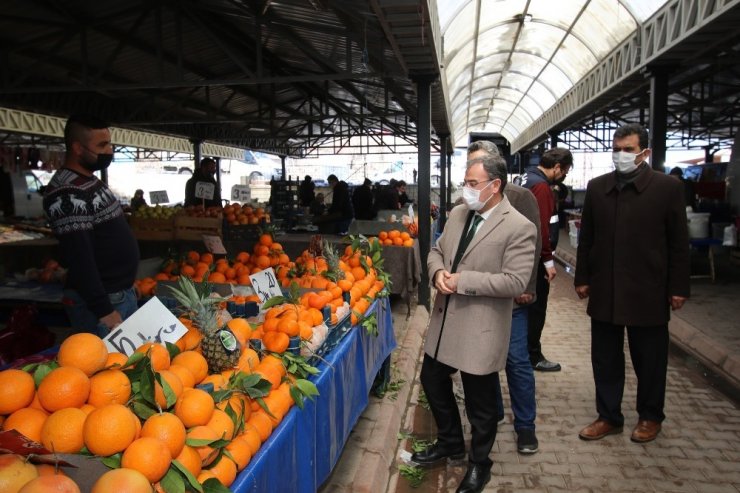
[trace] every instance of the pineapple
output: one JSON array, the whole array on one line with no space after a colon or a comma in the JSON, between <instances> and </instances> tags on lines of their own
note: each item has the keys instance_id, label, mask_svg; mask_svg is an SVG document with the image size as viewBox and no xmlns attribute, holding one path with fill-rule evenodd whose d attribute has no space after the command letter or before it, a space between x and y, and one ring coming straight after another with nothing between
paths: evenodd
<instances>
[{"instance_id":1,"label":"pineapple","mask_svg":"<svg viewBox=\"0 0 740 493\"><path fill-rule=\"evenodd\" d=\"M344 278L344 272L339 266L340 259L337 251L331 243L323 239L323 244L321 248L323 255L327 262L328 271L324 273L325 277L335 282Z\"/></svg>"},{"instance_id":2,"label":"pineapple","mask_svg":"<svg viewBox=\"0 0 740 493\"><path fill-rule=\"evenodd\" d=\"M215 373L236 367L241 353L239 342L228 327L220 325L218 314L218 304L223 301L221 297L210 297L207 289L197 289L193 282L182 275L178 281L178 288L172 287L170 289L173 295L188 314L203 337L201 344L202 353L208 364L210 373ZM204 282L203 287L208 287Z\"/></svg>"}]
</instances>

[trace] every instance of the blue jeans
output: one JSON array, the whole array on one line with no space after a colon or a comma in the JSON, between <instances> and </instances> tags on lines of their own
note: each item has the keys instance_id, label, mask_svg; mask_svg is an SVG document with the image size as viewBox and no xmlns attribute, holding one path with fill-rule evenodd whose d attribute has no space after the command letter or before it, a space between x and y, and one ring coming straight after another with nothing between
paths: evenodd
<instances>
[{"instance_id":1,"label":"blue jeans","mask_svg":"<svg viewBox=\"0 0 740 493\"><path fill-rule=\"evenodd\" d=\"M69 289L65 289L63 293L63 303L72 328L79 332L88 332L96 334L102 338L108 335L109 329L103 324L99 320L87 307L85 302L79 293L75 290ZM134 287L108 294L109 299L114 309L119 312L121 316L124 320L134 313L138 307L137 300Z\"/></svg>"},{"instance_id":2,"label":"blue jeans","mask_svg":"<svg viewBox=\"0 0 740 493\"><path fill-rule=\"evenodd\" d=\"M517 306L512 313L511 335L505 371L507 378L512 409L514 416L514 430L535 429L536 408L534 372L530 361L528 347L528 306ZM498 395L497 401L499 406L498 415L503 417L504 413L500 382L497 382L496 391Z\"/></svg>"}]
</instances>

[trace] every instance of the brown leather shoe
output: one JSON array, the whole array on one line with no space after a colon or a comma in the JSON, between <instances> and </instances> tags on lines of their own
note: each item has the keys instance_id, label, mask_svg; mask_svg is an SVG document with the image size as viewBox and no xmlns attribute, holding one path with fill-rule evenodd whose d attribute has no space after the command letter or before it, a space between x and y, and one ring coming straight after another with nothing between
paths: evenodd
<instances>
[{"instance_id":1,"label":"brown leather shoe","mask_svg":"<svg viewBox=\"0 0 740 493\"><path fill-rule=\"evenodd\" d=\"M579 437L580 439L589 441L601 439L608 435L617 434L621 433L623 430L623 426L615 426L607 421L600 419L598 419L584 428L579 433Z\"/></svg>"},{"instance_id":2,"label":"brown leather shoe","mask_svg":"<svg viewBox=\"0 0 740 493\"><path fill-rule=\"evenodd\" d=\"M631 435L631 441L639 443L643 443L652 441L656 439L662 427L660 422L645 420L639 420Z\"/></svg>"}]
</instances>

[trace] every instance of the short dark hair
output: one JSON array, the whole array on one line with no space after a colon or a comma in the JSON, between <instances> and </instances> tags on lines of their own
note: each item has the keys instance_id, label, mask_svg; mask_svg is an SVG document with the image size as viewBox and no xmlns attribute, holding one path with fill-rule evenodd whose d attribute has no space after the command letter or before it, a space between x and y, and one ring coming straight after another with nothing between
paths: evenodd
<instances>
[{"instance_id":1,"label":"short dark hair","mask_svg":"<svg viewBox=\"0 0 740 493\"><path fill-rule=\"evenodd\" d=\"M632 135L638 135L640 148L642 150L649 148L649 140L648 131L642 125L635 123L630 123L619 127L615 132L613 138L615 139L619 138L620 139Z\"/></svg>"},{"instance_id":2,"label":"short dark hair","mask_svg":"<svg viewBox=\"0 0 740 493\"><path fill-rule=\"evenodd\" d=\"M468 146L467 150L467 154L470 154L476 151L482 150L491 155L500 155L500 152L496 144L490 141L486 140L479 140L473 142Z\"/></svg>"},{"instance_id":3,"label":"short dark hair","mask_svg":"<svg viewBox=\"0 0 740 493\"><path fill-rule=\"evenodd\" d=\"M405 181L403 180L401 180L396 183L397 188L398 187L405 187L407 185Z\"/></svg>"},{"instance_id":4,"label":"short dark hair","mask_svg":"<svg viewBox=\"0 0 740 493\"><path fill-rule=\"evenodd\" d=\"M313 178L309 175L305 175L304 180L307 181L311 181L312 179Z\"/></svg>"},{"instance_id":5,"label":"short dark hair","mask_svg":"<svg viewBox=\"0 0 740 493\"><path fill-rule=\"evenodd\" d=\"M683 175L683 170L679 167L677 166L671 169L669 174L672 175L680 177L684 176Z\"/></svg>"},{"instance_id":6,"label":"short dark hair","mask_svg":"<svg viewBox=\"0 0 740 493\"><path fill-rule=\"evenodd\" d=\"M546 169L550 169L559 163L563 169L570 169L573 164L573 157L570 151L564 148L555 147L546 151L542 156L539 165Z\"/></svg>"},{"instance_id":7,"label":"short dark hair","mask_svg":"<svg viewBox=\"0 0 740 493\"><path fill-rule=\"evenodd\" d=\"M332 174L328 176L327 181L328 182L337 182L339 181L336 175Z\"/></svg>"},{"instance_id":8,"label":"short dark hair","mask_svg":"<svg viewBox=\"0 0 740 493\"><path fill-rule=\"evenodd\" d=\"M490 180L501 179L501 186L500 191L502 194L507 183L507 167L505 159L499 155L496 156L488 154L488 155L468 161L467 168L478 163L481 163Z\"/></svg>"},{"instance_id":9,"label":"short dark hair","mask_svg":"<svg viewBox=\"0 0 740 493\"><path fill-rule=\"evenodd\" d=\"M107 129L110 124L99 118L91 115L83 114L76 114L70 116L67 120L64 130L64 138L67 149L71 147L72 142L77 141L82 141L86 131L94 129Z\"/></svg>"},{"instance_id":10,"label":"short dark hair","mask_svg":"<svg viewBox=\"0 0 740 493\"><path fill-rule=\"evenodd\" d=\"M214 159L210 158L203 158L200 162L199 167L202 168L212 163L213 164L215 165L216 164Z\"/></svg>"}]
</instances>

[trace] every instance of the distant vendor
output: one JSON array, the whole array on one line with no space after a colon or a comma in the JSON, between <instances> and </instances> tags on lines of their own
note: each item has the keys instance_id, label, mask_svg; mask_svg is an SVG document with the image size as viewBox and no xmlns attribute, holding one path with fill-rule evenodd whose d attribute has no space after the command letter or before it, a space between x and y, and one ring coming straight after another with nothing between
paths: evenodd
<instances>
[{"instance_id":1,"label":"distant vendor","mask_svg":"<svg viewBox=\"0 0 740 493\"><path fill-rule=\"evenodd\" d=\"M185 197L184 206L192 206L203 205L206 207L221 206L221 195L219 186L215 179L216 167L216 162L210 158L205 158L200 161L199 168L194 172L192 177L187 182L185 188ZM198 189L198 184L212 184L214 192L211 199L204 199L195 196Z\"/></svg>"}]
</instances>

